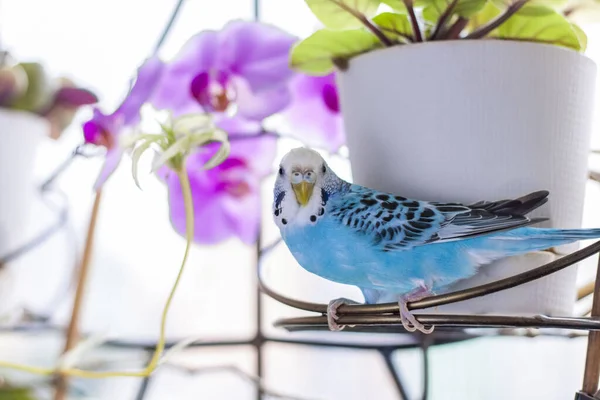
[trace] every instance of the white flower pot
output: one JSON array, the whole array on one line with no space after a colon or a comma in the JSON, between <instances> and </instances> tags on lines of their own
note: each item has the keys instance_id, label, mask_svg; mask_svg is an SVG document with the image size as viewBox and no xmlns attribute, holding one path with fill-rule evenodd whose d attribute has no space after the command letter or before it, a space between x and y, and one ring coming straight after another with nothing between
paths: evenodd
<instances>
[{"instance_id":1,"label":"white flower pot","mask_svg":"<svg viewBox=\"0 0 600 400\"><path fill-rule=\"evenodd\" d=\"M354 183L423 200L471 202L517 197L542 188L550 191L550 201L530 215L551 217L550 221L537 226L576 228L581 225L594 101L596 66L589 58L570 50L549 45L495 40L434 42L395 47L364 54L351 60L348 70L338 73L341 106L346 130ZM575 297L576 267L571 268L528 285L470 301L440 308L436 312L518 313L543 313L551 315L570 315ZM552 252L536 256L522 257L483 267L478 275L458 285L465 287L492 281L532 269L555 258ZM577 245L558 249L563 253L575 250Z\"/></svg>"},{"instance_id":2,"label":"white flower pot","mask_svg":"<svg viewBox=\"0 0 600 400\"><path fill-rule=\"evenodd\" d=\"M36 189L33 179L34 162L38 146L44 136L47 136L49 127L46 120L31 113L2 109L0 107L0 258L24 243L27 239L26 234L28 218L34 199Z\"/></svg>"}]
</instances>

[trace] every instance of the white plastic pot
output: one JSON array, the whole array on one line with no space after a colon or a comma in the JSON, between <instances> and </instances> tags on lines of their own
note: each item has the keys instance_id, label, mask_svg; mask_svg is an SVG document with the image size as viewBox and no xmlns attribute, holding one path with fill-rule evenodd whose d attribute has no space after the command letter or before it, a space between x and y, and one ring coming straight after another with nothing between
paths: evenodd
<instances>
[{"instance_id":1,"label":"white plastic pot","mask_svg":"<svg viewBox=\"0 0 600 400\"><path fill-rule=\"evenodd\" d=\"M530 215L551 217L550 221L537 226L576 228L581 226L594 102L596 66L589 58L570 50L550 45L522 42L491 40L434 42L401 46L366 53L351 60L348 70L338 73L341 106L346 130L354 183L422 200L472 202L518 197L543 188L550 191L549 202ZM576 266L521 287L466 302L439 308L436 312L571 314L575 298ZM475 278L458 283L462 288L492 281L531 269L554 259L556 254L546 252L486 265ZM578 244L559 249L562 253L576 250Z\"/></svg>"},{"instance_id":2,"label":"white plastic pot","mask_svg":"<svg viewBox=\"0 0 600 400\"><path fill-rule=\"evenodd\" d=\"M34 199L36 187L33 181L34 162L38 146L43 137L47 136L49 127L46 120L31 113L0 109L0 258L28 240L25 236L27 228L28 216Z\"/></svg>"}]
</instances>

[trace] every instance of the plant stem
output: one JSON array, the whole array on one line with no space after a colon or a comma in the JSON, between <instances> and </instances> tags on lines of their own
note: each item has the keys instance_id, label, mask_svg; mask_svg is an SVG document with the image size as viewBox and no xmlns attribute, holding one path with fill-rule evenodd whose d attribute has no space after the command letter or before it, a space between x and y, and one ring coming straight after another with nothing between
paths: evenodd
<instances>
[{"instance_id":1,"label":"plant stem","mask_svg":"<svg viewBox=\"0 0 600 400\"><path fill-rule=\"evenodd\" d=\"M459 0L453 0L441 15L435 28L430 38L431 40L435 40L441 32L452 13L458 1Z\"/></svg>"},{"instance_id":2,"label":"plant stem","mask_svg":"<svg viewBox=\"0 0 600 400\"><path fill-rule=\"evenodd\" d=\"M403 0L404 3L409 15L411 23L413 29L415 42L422 42L423 38L418 22L413 6L413 1L411 0Z\"/></svg>"},{"instance_id":3,"label":"plant stem","mask_svg":"<svg viewBox=\"0 0 600 400\"><path fill-rule=\"evenodd\" d=\"M465 39L478 39L483 37L487 35L497 28L512 16L524 6L529 0L517 0L516 2L511 4L506 10L506 11L495 19L491 21L487 24L475 30L466 36Z\"/></svg>"},{"instance_id":4,"label":"plant stem","mask_svg":"<svg viewBox=\"0 0 600 400\"><path fill-rule=\"evenodd\" d=\"M444 36L444 39L450 40L454 40L460 38L460 34L467 25L469 20L463 17L458 17L458 18L454 24L450 27Z\"/></svg>"},{"instance_id":5,"label":"plant stem","mask_svg":"<svg viewBox=\"0 0 600 400\"><path fill-rule=\"evenodd\" d=\"M76 344L79 339L79 323L90 269L95 232L102 195L102 191L98 190L96 193L88 226L87 235L82 258L81 265L79 269L76 290L71 313L70 321L67 329L64 350L65 354ZM68 392L68 381L64 375L59 374L55 384L55 391L54 400L65 400Z\"/></svg>"},{"instance_id":6,"label":"plant stem","mask_svg":"<svg viewBox=\"0 0 600 400\"><path fill-rule=\"evenodd\" d=\"M89 371L73 368L58 369L60 368L43 368L8 362L0 361L0 367L22 371L40 375L52 375L57 373L63 376L68 376L93 379L116 377L147 377L156 369L162 353L164 351L166 339L166 322L171 303L178 287L186 265L193 240L194 226L193 200L189 180L185 166L183 166L177 173L179 177L184 202L186 221L186 245L184 254L178 274L169 294L162 312L159 339L153 356L147 367L140 371Z\"/></svg>"},{"instance_id":7,"label":"plant stem","mask_svg":"<svg viewBox=\"0 0 600 400\"><path fill-rule=\"evenodd\" d=\"M389 47L394 45L392 41L381 31L364 15L353 9L345 4L341 2L336 0L332 0L333 3L356 18L368 29L376 36L383 45Z\"/></svg>"}]
</instances>

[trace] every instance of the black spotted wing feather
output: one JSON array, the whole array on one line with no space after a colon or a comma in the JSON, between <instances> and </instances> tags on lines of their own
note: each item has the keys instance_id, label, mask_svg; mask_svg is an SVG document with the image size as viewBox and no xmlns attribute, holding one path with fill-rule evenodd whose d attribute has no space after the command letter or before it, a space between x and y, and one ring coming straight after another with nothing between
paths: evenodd
<instances>
[{"instance_id":1,"label":"black spotted wing feather","mask_svg":"<svg viewBox=\"0 0 600 400\"><path fill-rule=\"evenodd\" d=\"M332 217L345 226L371 238L372 244L383 251L403 250L430 243L457 240L524 226L540 221L540 219L530 219L523 214L545 203L548 192L536 192L519 199L494 202L481 202L470 205L454 203L437 203L414 200L372 190L353 184L349 191L331 206L330 211Z\"/></svg>"}]
</instances>

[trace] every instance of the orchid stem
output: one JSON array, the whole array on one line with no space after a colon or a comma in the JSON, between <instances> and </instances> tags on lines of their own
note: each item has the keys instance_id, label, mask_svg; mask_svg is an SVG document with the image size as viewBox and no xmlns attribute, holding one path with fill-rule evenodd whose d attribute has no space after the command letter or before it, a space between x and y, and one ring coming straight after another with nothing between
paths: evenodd
<instances>
[{"instance_id":1,"label":"orchid stem","mask_svg":"<svg viewBox=\"0 0 600 400\"><path fill-rule=\"evenodd\" d=\"M193 202L189 178L184 164L177 172L180 182L184 203L186 219L186 245L184 254L178 274L172 287L162 312L159 339L154 354L147 367L140 371L89 371L73 368L43 368L1 361L0 362L0 368L5 368L23 371L39 375L50 375L59 374L63 376L67 376L94 379L116 377L147 377L157 368L162 352L164 351L166 339L166 322L171 303L178 287L188 259L194 233L194 223Z\"/></svg>"},{"instance_id":2,"label":"orchid stem","mask_svg":"<svg viewBox=\"0 0 600 400\"><path fill-rule=\"evenodd\" d=\"M91 263L95 232L98 218L102 195L102 191L98 190L96 193L91 213L83 255L77 279L77 285L72 308L71 316L66 335L64 354L72 349L79 339L79 323L86 290ZM68 390L68 383L65 375L59 374L56 384L54 400L65 400Z\"/></svg>"}]
</instances>

